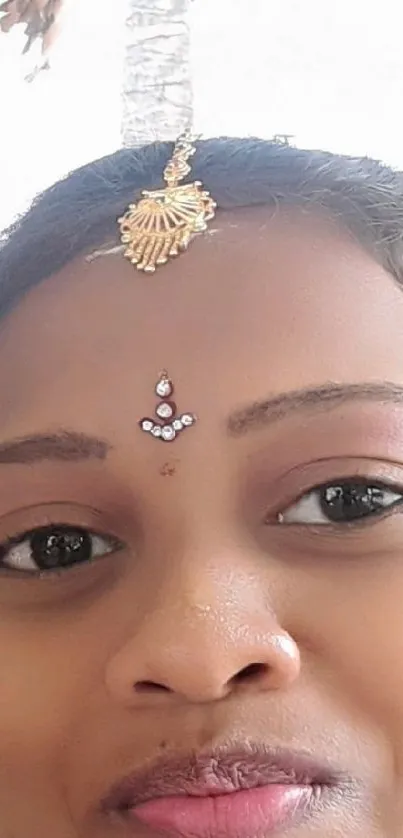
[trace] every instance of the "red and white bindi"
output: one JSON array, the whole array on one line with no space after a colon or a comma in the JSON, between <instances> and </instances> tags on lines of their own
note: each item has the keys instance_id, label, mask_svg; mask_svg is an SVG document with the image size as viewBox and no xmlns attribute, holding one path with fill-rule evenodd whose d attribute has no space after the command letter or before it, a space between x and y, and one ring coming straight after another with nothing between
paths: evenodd
<instances>
[{"instance_id":1,"label":"red and white bindi","mask_svg":"<svg viewBox=\"0 0 403 838\"><path fill-rule=\"evenodd\" d=\"M144 418L138 423L141 429L155 438L167 442L174 441L183 430L193 425L196 420L196 416L189 412L178 415L176 404L172 399L174 391L173 384L166 371L163 371L160 376L155 387L155 393L159 400L155 410L157 421L150 418Z\"/></svg>"}]
</instances>

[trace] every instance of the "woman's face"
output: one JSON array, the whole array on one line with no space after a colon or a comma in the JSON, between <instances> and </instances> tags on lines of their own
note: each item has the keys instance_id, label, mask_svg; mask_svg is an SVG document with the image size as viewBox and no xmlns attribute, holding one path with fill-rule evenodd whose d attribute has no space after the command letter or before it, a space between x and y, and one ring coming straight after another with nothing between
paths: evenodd
<instances>
[{"instance_id":1,"label":"woman's face","mask_svg":"<svg viewBox=\"0 0 403 838\"><path fill-rule=\"evenodd\" d=\"M119 838L155 836L163 826L181 836L244 838L275 835L366 838L403 836L403 298L390 276L346 234L322 219L280 214L273 221L261 210L220 214L213 230L193 242L187 254L148 277L117 256L77 261L27 295L3 325L0 337L0 539L1 543L0 594L0 833L8 838ZM141 431L138 421L156 410L155 384L163 368L173 379L178 412L195 412L198 421L168 444ZM199 795L270 782L272 787L217 802L206 821L206 799L167 800L166 796L186 792ZM109 790L134 771L130 803L163 798L133 812L115 812ZM34 575L46 560L61 570Z\"/></svg>"}]
</instances>

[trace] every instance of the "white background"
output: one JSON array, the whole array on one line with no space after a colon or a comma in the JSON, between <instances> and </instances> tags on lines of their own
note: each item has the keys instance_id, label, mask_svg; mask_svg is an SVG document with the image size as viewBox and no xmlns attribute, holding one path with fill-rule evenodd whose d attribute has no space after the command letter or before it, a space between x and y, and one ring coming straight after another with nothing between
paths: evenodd
<instances>
[{"instance_id":1,"label":"white background","mask_svg":"<svg viewBox=\"0 0 403 838\"><path fill-rule=\"evenodd\" d=\"M280 132L294 135L297 146L317 147L345 153L374 156L403 169L403 7L394 0L371 4L366 0L303 0L194 0L191 13L193 78L195 95L196 129L207 136L222 134L256 134L267 137ZM53 69L29 85L23 79L26 66L19 54L24 41L22 32L0 37L0 229L23 208L35 193L77 165L115 150L120 144L120 134L123 26L127 0L69 0L63 33L54 56Z\"/></svg>"}]
</instances>

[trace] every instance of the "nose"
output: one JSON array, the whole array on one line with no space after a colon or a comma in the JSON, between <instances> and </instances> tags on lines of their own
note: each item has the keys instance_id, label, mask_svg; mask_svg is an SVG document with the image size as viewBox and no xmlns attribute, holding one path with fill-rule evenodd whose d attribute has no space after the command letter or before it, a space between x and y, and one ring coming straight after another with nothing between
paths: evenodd
<instances>
[{"instance_id":1,"label":"nose","mask_svg":"<svg viewBox=\"0 0 403 838\"><path fill-rule=\"evenodd\" d=\"M188 587L187 591L175 589L158 596L158 603L143 610L143 615L108 662L106 672L106 685L114 699L126 705L146 704L158 698L178 699L193 703L203 703L221 700L236 692L261 692L287 689L296 681L300 672L300 655L298 645L282 626L262 592L266 587L250 581L241 574L237 578L232 572L229 591L225 584L207 584L201 585L199 581Z\"/></svg>"}]
</instances>

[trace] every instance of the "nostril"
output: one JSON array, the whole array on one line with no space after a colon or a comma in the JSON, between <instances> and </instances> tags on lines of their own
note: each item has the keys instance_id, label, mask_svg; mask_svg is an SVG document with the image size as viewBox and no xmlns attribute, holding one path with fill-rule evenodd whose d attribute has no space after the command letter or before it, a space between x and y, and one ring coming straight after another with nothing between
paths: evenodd
<instances>
[{"instance_id":1,"label":"nostril","mask_svg":"<svg viewBox=\"0 0 403 838\"><path fill-rule=\"evenodd\" d=\"M241 670L231 679L234 684L239 683L258 680L267 674L268 669L266 665L262 663L252 663L247 666Z\"/></svg>"},{"instance_id":2,"label":"nostril","mask_svg":"<svg viewBox=\"0 0 403 838\"><path fill-rule=\"evenodd\" d=\"M170 693L171 691L168 687L163 684L151 681L144 680L136 683L134 687L135 691L139 693L164 693L162 692Z\"/></svg>"}]
</instances>

